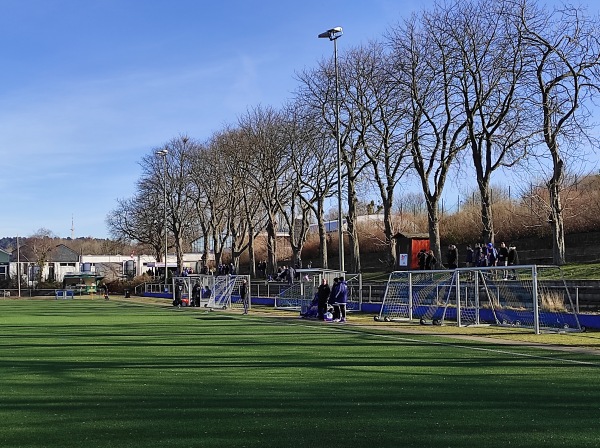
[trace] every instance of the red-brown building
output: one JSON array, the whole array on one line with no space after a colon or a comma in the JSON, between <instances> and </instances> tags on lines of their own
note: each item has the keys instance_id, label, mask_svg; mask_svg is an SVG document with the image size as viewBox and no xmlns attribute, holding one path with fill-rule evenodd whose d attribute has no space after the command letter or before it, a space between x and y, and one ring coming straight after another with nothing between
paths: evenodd
<instances>
[{"instance_id":1,"label":"red-brown building","mask_svg":"<svg viewBox=\"0 0 600 448\"><path fill-rule=\"evenodd\" d=\"M418 270L419 268L418 260L417 256L420 250L424 249L427 252L430 248L429 234L419 233L408 234L397 233L394 237L396 240L396 254L397 264L396 269L401 270Z\"/></svg>"}]
</instances>

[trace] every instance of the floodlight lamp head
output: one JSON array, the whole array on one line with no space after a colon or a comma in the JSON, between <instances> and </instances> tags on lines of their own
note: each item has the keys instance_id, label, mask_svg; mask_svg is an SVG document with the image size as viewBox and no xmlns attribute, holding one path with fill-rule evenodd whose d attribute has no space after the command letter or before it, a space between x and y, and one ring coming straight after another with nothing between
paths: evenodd
<instances>
[{"instance_id":1,"label":"floodlight lamp head","mask_svg":"<svg viewBox=\"0 0 600 448\"><path fill-rule=\"evenodd\" d=\"M163 150L156 151L156 155L161 156L166 156L168 154L168 150L167 149L163 149Z\"/></svg>"},{"instance_id":2,"label":"floodlight lamp head","mask_svg":"<svg viewBox=\"0 0 600 448\"><path fill-rule=\"evenodd\" d=\"M343 31L342 27L335 27L333 28L328 30L318 35L319 38L327 38L330 40L334 40L338 38L343 35Z\"/></svg>"}]
</instances>

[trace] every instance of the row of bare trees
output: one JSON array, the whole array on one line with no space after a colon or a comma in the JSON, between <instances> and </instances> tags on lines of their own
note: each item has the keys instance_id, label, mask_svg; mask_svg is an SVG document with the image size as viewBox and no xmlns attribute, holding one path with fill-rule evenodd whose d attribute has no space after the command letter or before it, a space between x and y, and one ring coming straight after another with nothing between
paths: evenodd
<instances>
[{"instance_id":1,"label":"row of bare trees","mask_svg":"<svg viewBox=\"0 0 600 448\"><path fill-rule=\"evenodd\" d=\"M600 45L596 31L600 23L580 8L566 6L550 10L531 0L454 0L420 12L389 28L381 39L341 53L339 64L339 127L351 272L361 271L357 223L359 202L371 193L382 208L388 265L395 266L394 223L395 196L411 179L417 179L426 205L431 246L441 260L439 205L450 176L475 179L479 192L483 242L494 241L495 235L490 188L493 177L507 171L544 179L549 193L549 213L553 234L555 264L565 263L562 191L566 174L595 147L590 119L599 84ZM160 260L167 228L181 267L182 241L203 236L205 253L211 244L219 264L226 244L230 244L235 265L243 252L248 251L252 271L256 236L266 232L268 270L276 270L277 232L287 231L295 260L300 258L310 222L316 222L320 240L320 264L328 267L326 228L327 202L337 192L336 161L336 90L333 60L323 60L315 67L297 73L298 87L291 101L279 109L262 106L252 107L233 124L201 142L182 135L163 146L168 152L165 167L161 157L151 153L141 160L143 171L135 198L121 200L106 220L113 236L135 240L150 245ZM164 222L163 190L167 189L167 222Z\"/></svg>"}]
</instances>

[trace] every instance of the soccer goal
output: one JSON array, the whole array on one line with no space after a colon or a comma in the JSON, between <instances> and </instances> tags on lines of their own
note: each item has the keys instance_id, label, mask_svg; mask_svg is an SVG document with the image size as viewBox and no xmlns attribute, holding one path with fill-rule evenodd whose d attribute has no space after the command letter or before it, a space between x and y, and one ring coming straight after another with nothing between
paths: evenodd
<instances>
[{"instance_id":1,"label":"soccer goal","mask_svg":"<svg viewBox=\"0 0 600 448\"><path fill-rule=\"evenodd\" d=\"M387 321L394 320L406 320L411 321L417 319L422 323L428 322L435 324L441 323L443 319L443 306L453 289L454 279L453 271L443 270L431 270L429 271L397 271L391 273L388 280L380 313L379 319Z\"/></svg>"},{"instance_id":2,"label":"soccer goal","mask_svg":"<svg viewBox=\"0 0 600 448\"><path fill-rule=\"evenodd\" d=\"M205 308L216 309L239 308L243 307L240 298L239 289L245 278L249 286L250 283L248 275L224 275L218 276L201 274L182 277L175 277L173 280L173 288L180 282L183 286L182 298L185 304L191 304L193 293L193 289L196 284L201 288L201 293L200 306ZM250 305L250 287L248 286L247 291Z\"/></svg>"},{"instance_id":3,"label":"soccer goal","mask_svg":"<svg viewBox=\"0 0 600 448\"><path fill-rule=\"evenodd\" d=\"M280 292L275 299L274 307L278 309L291 310L300 310L309 306L313 299L319 284L319 279L311 276L310 280L303 280L291 284Z\"/></svg>"},{"instance_id":4,"label":"soccer goal","mask_svg":"<svg viewBox=\"0 0 600 448\"><path fill-rule=\"evenodd\" d=\"M205 306L209 308L220 308L224 309L229 308L244 308L240 297L240 289L245 279L247 283L247 295L249 307L251 307L249 275L224 275L214 277L214 284L210 298Z\"/></svg>"},{"instance_id":5,"label":"soccer goal","mask_svg":"<svg viewBox=\"0 0 600 448\"><path fill-rule=\"evenodd\" d=\"M74 297L74 291L72 290L64 289L62 290L55 290L55 299L73 299Z\"/></svg>"},{"instance_id":6,"label":"soccer goal","mask_svg":"<svg viewBox=\"0 0 600 448\"><path fill-rule=\"evenodd\" d=\"M530 328L536 333L547 331L582 331L569 290L558 266L540 266L532 265L482 268L462 268L450 271L403 271L390 274L378 320L418 319L422 323L443 324L451 322L460 326L488 324Z\"/></svg>"},{"instance_id":7,"label":"soccer goal","mask_svg":"<svg viewBox=\"0 0 600 448\"><path fill-rule=\"evenodd\" d=\"M341 271L317 268L313 269L298 269L299 278L297 282L293 283L283 290L280 293L275 299L275 308L289 310L301 310L309 306L314 298L322 279L326 279L330 287L332 286L335 278L344 276L347 284L348 290L347 311L360 311L362 302L362 274L345 274Z\"/></svg>"}]
</instances>

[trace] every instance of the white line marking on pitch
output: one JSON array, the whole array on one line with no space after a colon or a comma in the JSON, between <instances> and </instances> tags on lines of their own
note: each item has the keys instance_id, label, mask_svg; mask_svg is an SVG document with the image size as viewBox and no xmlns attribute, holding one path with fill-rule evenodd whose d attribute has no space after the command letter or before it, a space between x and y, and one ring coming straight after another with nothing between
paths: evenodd
<instances>
[{"instance_id":1,"label":"white line marking on pitch","mask_svg":"<svg viewBox=\"0 0 600 448\"><path fill-rule=\"evenodd\" d=\"M334 324L328 327L336 331L373 336L392 339L409 342L416 342L424 344L433 345L454 347L468 350L472 350L495 353L512 355L527 358L540 359L575 364L600 367L600 363L585 361L581 361L569 359L538 355L529 354L498 349L478 347L454 343L422 340L398 335L372 333L368 332L355 330L348 328L342 328ZM310 325L295 323L287 323L285 324L314 328L314 325ZM548 349L540 347L527 347L542 350L548 350ZM446 337L451 338L451 336L439 336L436 337ZM423 334L426 337L431 337L431 335Z\"/></svg>"}]
</instances>

